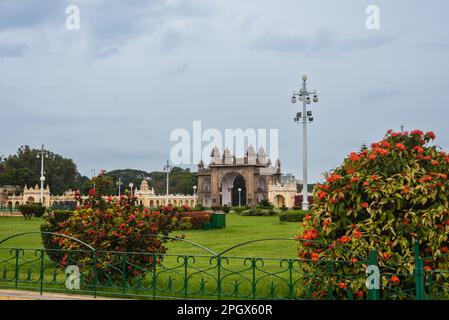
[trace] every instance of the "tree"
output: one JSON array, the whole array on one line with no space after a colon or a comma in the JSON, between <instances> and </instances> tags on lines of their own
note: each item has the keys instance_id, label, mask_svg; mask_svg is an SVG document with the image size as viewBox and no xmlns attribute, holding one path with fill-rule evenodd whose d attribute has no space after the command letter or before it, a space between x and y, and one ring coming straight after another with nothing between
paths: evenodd
<instances>
[{"instance_id":1,"label":"tree","mask_svg":"<svg viewBox=\"0 0 449 320\"><path fill-rule=\"evenodd\" d=\"M14 185L19 186L21 190L25 185L32 186L40 183L40 161L37 157L40 150L36 149L32 149L28 146L21 146L15 155L11 155L1 160L0 171L0 185ZM52 152L48 152L49 157L45 161L45 169L46 184L50 185L52 194L61 194L69 189L77 188L76 179L79 174L73 160L64 158L60 155L56 154Z\"/></svg>"},{"instance_id":2,"label":"tree","mask_svg":"<svg viewBox=\"0 0 449 320\"><path fill-rule=\"evenodd\" d=\"M425 261L425 271L441 267L448 259L443 256L449 252L449 183L448 179L449 165L449 155L435 147L427 144L436 137L433 132L424 133L418 129L411 132L397 133L389 130L383 140L359 151L351 153L337 169L325 174L326 181L316 187L314 194L314 213L305 217L303 233L300 237L299 257L317 262L306 266L306 272L325 272L326 264L320 264L319 260L346 261L333 267L335 272L345 273L346 277L327 278L321 282L311 278L302 284L302 288L312 288L318 298L326 294L326 288L335 287L339 297L347 296L350 291L360 297L366 296L364 266L358 262L361 257L366 258L371 250L377 250L379 267L383 273L392 275L381 279L384 292L390 290L395 292L391 297L404 298L404 289L414 289L413 264L414 258L413 243L418 240L420 253L429 256ZM436 275L436 282L447 281L447 276ZM302 295L307 293L301 290Z\"/></svg>"}]
</instances>

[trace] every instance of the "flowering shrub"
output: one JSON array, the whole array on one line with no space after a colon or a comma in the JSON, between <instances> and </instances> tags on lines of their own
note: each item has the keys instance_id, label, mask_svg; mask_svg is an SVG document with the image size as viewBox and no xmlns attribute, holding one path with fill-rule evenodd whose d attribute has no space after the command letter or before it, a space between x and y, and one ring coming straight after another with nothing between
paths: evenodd
<instances>
[{"instance_id":1,"label":"flowering shrub","mask_svg":"<svg viewBox=\"0 0 449 320\"><path fill-rule=\"evenodd\" d=\"M448 251L449 215L449 155L428 143L436 138L433 132L424 133L418 130L410 132L398 133L389 130L384 139L358 152L351 153L344 161L342 165L330 173L325 174L326 181L322 184L317 185L314 191L314 209L312 214L306 216L303 222L303 232L300 237L299 256L314 262L322 260L338 260L345 261L336 272L349 275L364 274L366 266L358 262L361 257L367 258L370 250L377 250L379 267L383 274L393 274L392 277L382 277L382 286L385 290L391 288L408 289L414 287L413 269L413 245L415 240L419 241L420 252L428 256L436 257ZM313 288L314 297L324 297L329 286L335 287L335 294L342 298L350 292L358 298L366 297L365 276L351 278L332 277L316 282L310 279L304 279L304 287ZM305 267L308 272L324 271L325 264L312 263ZM404 297L399 289L396 298ZM305 291L300 291L299 295L304 295Z\"/></svg>"},{"instance_id":2,"label":"flowering shrub","mask_svg":"<svg viewBox=\"0 0 449 320\"><path fill-rule=\"evenodd\" d=\"M162 236L167 236L176 226L176 219L173 219L174 212L169 211L162 214L158 211L151 211L147 209L140 210L136 205L135 197L123 196L116 200L111 197L104 199L101 193L95 189L91 189L88 198L84 200L77 193L75 196L80 205L67 220L60 223L58 232L78 239L90 245L98 251L135 252L155 253L160 260L167 249L164 245L168 240ZM113 279L121 276L114 266L114 255L108 254L102 254L96 261L98 279L104 278ZM134 254L127 257L127 264L137 269L126 275L129 279L143 273L147 269L151 269L152 264L148 260L148 256ZM68 238L53 236L52 242L65 250L86 250L87 248L80 243ZM95 262L92 252L86 251L71 252L70 258L87 267L93 267ZM101 174L96 180L96 184L101 191L103 181L106 185L108 180L102 181ZM67 263L67 254L65 254L59 263L64 267Z\"/></svg>"},{"instance_id":3,"label":"flowering shrub","mask_svg":"<svg viewBox=\"0 0 449 320\"><path fill-rule=\"evenodd\" d=\"M168 214L172 216L173 221L176 230L201 229L204 223L210 223L212 213L204 211L192 211L192 208L186 205L179 208L169 205L164 207L160 207L161 213L165 215Z\"/></svg>"},{"instance_id":4,"label":"flowering shrub","mask_svg":"<svg viewBox=\"0 0 449 320\"><path fill-rule=\"evenodd\" d=\"M73 211L65 210L54 210L49 212L48 212L43 215L43 222L40 227L41 232L61 233L60 232L62 228L61 223L68 220L73 213ZM52 261L59 262L63 258L63 254L58 250L62 250L59 244L55 238L51 234L42 233L41 236L44 247L48 250L47 253Z\"/></svg>"}]
</instances>

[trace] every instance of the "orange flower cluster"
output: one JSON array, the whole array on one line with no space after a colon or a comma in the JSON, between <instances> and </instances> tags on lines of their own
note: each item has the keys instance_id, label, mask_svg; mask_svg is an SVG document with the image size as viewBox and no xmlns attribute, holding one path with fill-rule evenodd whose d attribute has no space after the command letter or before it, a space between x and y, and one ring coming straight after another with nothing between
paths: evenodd
<instances>
[{"instance_id":1,"label":"orange flower cluster","mask_svg":"<svg viewBox=\"0 0 449 320\"><path fill-rule=\"evenodd\" d=\"M302 235L301 238L301 239L308 240L313 240L317 238L318 236L318 231L315 229L311 229L309 230L304 230Z\"/></svg>"}]
</instances>

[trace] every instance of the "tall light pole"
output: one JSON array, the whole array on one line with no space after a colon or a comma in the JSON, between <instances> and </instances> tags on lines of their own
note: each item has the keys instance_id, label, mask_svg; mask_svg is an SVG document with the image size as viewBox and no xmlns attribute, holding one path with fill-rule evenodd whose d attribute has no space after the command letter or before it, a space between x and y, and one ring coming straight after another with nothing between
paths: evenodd
<instances>
[{"instance_id":1,"label":"tall light pole","mask_svg":"<svg viewBox=\"0 0 449 320\"><path fill-rule=\"evenodd\" d=\"M307 122L313 122L312 111L307 111L307 105L311 105L312 101L317 104L318 98L316 91L314 90L309 91L307 87L307 80L308 78L305 74L302 79L303 83L299 91L294 91L291 100L292 103L296 103L298 101L303 102L303 111L297 113L294 119L295 122L303 124L303 195L302 210L309 210L308 193L307 168ZM309 96L313 95L313 99Z\"/></svg>"},{"instance_id":2,"label":"tall light pole","mask_svg":"<svg viewBox=\"0 0 449 320\"><path fill-rule=\"evenodd\" d=\"M196 194L197 186L195 186L197 185L193 186L194 196L195 198Z\"/></svg>"},{"instance_id":3,"label":"tall light pole","mask_svg":"<svg viewBox=\"0 0 449 320\"><path fill-rule=\"evenodd\" d=\"M135 184L131 183L129 185L131 192L131 198L133 195L133 189L134 185Z\"/></svg>"},{"instance_id":4,"label":"tall light pole","mask_svg":"<svg viewBox=\"0 0 449 320\"><path fill-rule=\"evenodd\" d=\"M239 196L239 207L241 207L241 193L242 189L240 188L238 188Z\"/></svg>"},{"instance_id":5,"label":"tall light pole","mask_svg":"<svg viewBox=\"0 0 449 320\"><path fill-rule=\"evenodd\" d=\"M43 204L44 200L44 184L45 180L44 171L44 157L47 158L49 157L48 152L47 153L44 149L44 145L42 145L41 151L38 152L37 158L41 158L41 164L40 183L40 203Z\"/></svg>"},{"instance_id":6,"label":"tall light pole","mask_svg":"<svg viewBox=\"0 0 449 320\"><path fill-rule=\"evenodd\" d=\"M165 166L164 165L164 170L168 171L167 172L166 181L166 195L168 198L169 194L169 176L170 170L172 167L170 165L168 159Z\"/></svg>"},{"instance_id":7,"label":"tall light pole","mask_svg":"<svg viewBox=\"0 0 449 320\"><path fill-rule=\"evenodd\" d=\"M96 187L95 180L94 180L96 173L96 169L92 169L91 171L93 175L93 179L92 177L93 183L93 189L97 188Z\"/></svg>"},{"instance_id":8,"label":"tall light pole","mask_svg":"<svg viewBox=\"0 0 449 320\"><path fill-rule=\"evenodd\" d=\"M118 193L119 193L118 195L120 198L121 194L121 186L122 184L121 179L123 178L119 177L118 180Z\"/></svg>"}]
</instances>

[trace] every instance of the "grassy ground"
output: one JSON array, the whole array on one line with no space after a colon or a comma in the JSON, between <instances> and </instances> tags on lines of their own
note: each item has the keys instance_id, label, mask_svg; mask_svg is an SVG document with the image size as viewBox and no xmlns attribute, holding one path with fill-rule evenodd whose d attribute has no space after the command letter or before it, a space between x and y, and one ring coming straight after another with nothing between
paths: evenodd
<instances>
[{"instance_id":1,"label":"grassy ground","mask_svg":"<svg viewBox=\"0 0 449 320\"><path fill-rule=\"evenodd\" d=\"M228 252L223 256L230 257L224 261L221 273L222 280L221 284L224 295L230 298L234 296L252 297L251 277L256 277L257 281L256 287L257 295L263 297L270 295L271 281L275 281L277 288L276 293L272 296L287 297L289 273L288 266L277 259L260 261L253 267L250 262L241 257L286 258L296 258L296 241L283 241L277 240L259 242L238 247ZM157 294L183 297L184 272L189 273L189 297L208 297L203 291L215 295L217 284L217 275L216 260L209 259L211 254L197 246L184 242L170 242L168 252L169 256L164 258L163 267L159 267ZM216 253L220 253L234 246L248 241L269 238L290 238L298 234L299 223L280 222L278 217L243 217L232 213L227 215L227 228L220 230L204 230L178 231L173 235L185 234L185 239L208 248ZM10 280L3 280L0 287L33 290L37 288L39 281L39 257L34 250L25 250L19 257L19 285L14 288L14 268L15 262L14 253L4 247L25 248L43 248L39 233L13 238L0 245L0 269L5 270L2 277ZM38 232L42 220L37 218L27 221L20 217L0 217L0 241L12 235L27 232ZM58 268L45 256L45 291L52 291L64 290L65 273L63 269ZM196 255L193 260L187 260L188 267L187 271L184 258L179 259L176 255ZM117 289L109 288L107 293L125 294ZM128 290L127 294L139 294L138 290ZM144 297L151 295L151 290L144 290ZM57 275L57 283L52 284L52 278ZM201 284L202 280L207 282L202 290Z\"/></svg>"},{"instance_id":2,"label":"grassy ground","mask_svg":"<svg viewBox=\"0 0 449 320\"><path fill-rule=\"evenodd\" d=\"M227 225L225 229L217 230L198 230L180 231L174 232L174 235L185 234L185 239L199 244L210 249L215 252L219 253L231 247L247 241L268 238L290 238L298 234L299 223L283 222L279 221L278 217L245 217L232 213L227 215ZM296 255L296 246L294 241L265 241L263 242L258 242L240 247L228 252L226 255L245 257L271 257L294 258ZM22 217L0 217L0 241L10 236L21 233L28 232L39 232L39 228L42 220L38 218L34 218L29 221L25 221ZM0 247L42 248L40 234L33 234L14 238L0 245ZM209 254L200 248L188 243L169 243L169 254Z\"/></svg>"}]
</instances>

